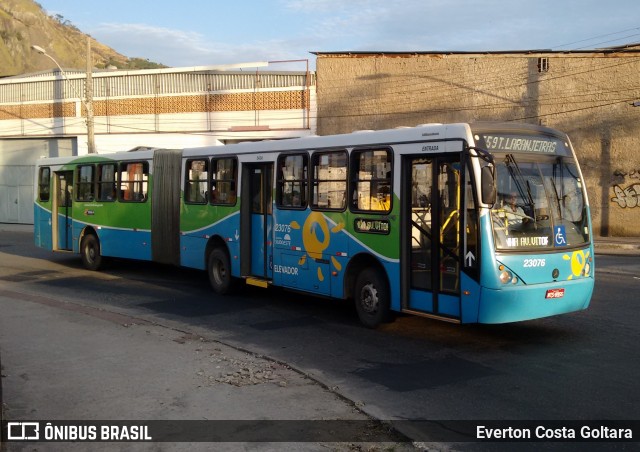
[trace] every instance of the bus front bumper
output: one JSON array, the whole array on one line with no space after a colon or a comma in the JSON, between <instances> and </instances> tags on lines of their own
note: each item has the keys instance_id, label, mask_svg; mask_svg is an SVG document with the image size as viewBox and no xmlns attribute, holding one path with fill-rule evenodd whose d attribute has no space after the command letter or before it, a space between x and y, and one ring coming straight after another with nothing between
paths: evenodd
<instances>
[{"instance_id":1,"label":"bus front bumper","mask_svg":"<svg viewBox=\"0 0 640 452\"><path fill-rule=\"evenodd\" d=\"M528 320L562 314L586 309L589 305L594 286L594 278L587 277L572 281L562 281L551 284L538 284L532 285L506 286L499 290L482 288L480 298L478 323L504 323Z\"/></svg>"}]
</instances>

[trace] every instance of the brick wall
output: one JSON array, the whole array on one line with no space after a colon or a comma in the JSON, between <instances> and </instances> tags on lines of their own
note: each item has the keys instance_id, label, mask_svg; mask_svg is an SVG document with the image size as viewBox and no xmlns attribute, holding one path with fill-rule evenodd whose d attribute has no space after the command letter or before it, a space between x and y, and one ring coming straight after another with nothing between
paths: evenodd
<instances>
[{"instance_id":1,"label":"brick wall","mask_svg":"<svg viewBox=\"0 0 640 452\"><path fill-rule=\"evenodd\" d=\"M324 135L366 129L380 129L434 122L470 122L484 120L522 121L557 128L569 134L581 164L589 195L595 232L602 235L621 236L640 236L640 107L635 108L630 103L640 100L640 50L636 47L626 51L576 52L469 54L317 54L318 133Z\"/></svg>"}]
</instances>

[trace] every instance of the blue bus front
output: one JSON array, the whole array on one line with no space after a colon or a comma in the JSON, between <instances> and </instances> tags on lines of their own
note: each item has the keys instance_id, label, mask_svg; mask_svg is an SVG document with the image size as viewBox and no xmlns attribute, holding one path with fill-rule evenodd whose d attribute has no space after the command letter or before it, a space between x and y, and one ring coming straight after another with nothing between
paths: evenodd
<instances>
[{"instance_id":1,"label":"blue bus front","mask_svg":"<svg viewBox=\"0 0 640 452\"><path fill-rule=\"evenodd\" d=\"M588 307L594 287L594 257L589 210L583 179L568 139L563 134L535 135L527 136L523 134L479 132L475 137L479 145L486 148L494 155L497 202L481 217L481 228L486 239L482 255L481 287L478 308L478 323L502 323L538 318L582 310Z\"/></svg>"}]
</instances>

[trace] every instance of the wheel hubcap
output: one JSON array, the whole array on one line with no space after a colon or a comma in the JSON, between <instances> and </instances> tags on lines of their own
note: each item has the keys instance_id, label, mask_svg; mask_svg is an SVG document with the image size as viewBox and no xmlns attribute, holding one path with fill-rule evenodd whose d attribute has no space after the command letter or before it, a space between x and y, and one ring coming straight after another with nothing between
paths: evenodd
<instances>
[{"instance_id":1,"label":"wheel hubcap","mask_svg":"<svg viewBox=\"0 0 640 452\"><path fill-rule=\"evenodd\" d=\"M379 301L378 297L377 290L373 284L367 284L362 288L361 295L361 301L362 307L366 313L375 313L378 309Z\"/></svg>"},{"instance_id":2,"label":"wheel hubcap","mask_svg":"<svg viewBox=\"0 0 640 452\"><path fill-rule=\"evenodd\" d=\"M226 270L224 265L222 262L218 261L214 267L214 276L216 280L217 283L221 283L225 280L226 274Z\"/></svg>"}]
</instances>

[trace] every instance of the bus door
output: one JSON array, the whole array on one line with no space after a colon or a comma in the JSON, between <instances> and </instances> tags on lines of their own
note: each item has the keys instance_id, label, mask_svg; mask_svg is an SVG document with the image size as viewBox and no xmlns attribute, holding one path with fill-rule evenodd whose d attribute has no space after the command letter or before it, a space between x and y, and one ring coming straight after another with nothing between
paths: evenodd
<instances>
[{"instance_id":1,"label":"bus door","mask_svg":"<svg viewBox=\"0 0 640 452\"><path fill-rule=\"evenodd\" d=\"M54 182L54 193L52 211L52 228L53 250L72 250L73 243L72 240L72 201L73 179L73 171L62 171L55 173Z\"/></svg>"},{"instance_id":2,"label":"bus door","mask_svg":"<svg viewBox=\"0 0 640 452\"><path fill-rule=\"evenodd\" d=\"M272 241L273 215L272 209L273 177L273 163L263 163L259 164L243 164L242 208L241 219L242 223L241 227L242 231L241 237L242 270L243 276L253 276L268 279L272 279L273 261L273 245Z\"/></svg>"},{"instance_id":3,"label":"bus door","mask_svg":"<svg viewBox=\"0 0 640 452\"><path fill-rule=\"evenodd\" d=\"M403 309L407 310L451 319L455 321L460 318L461 222L461 207L460 153L446 156L407 156L403 162L403 211L404 225L402 262L403 300Z\"/></svg>"}]
</instances>

